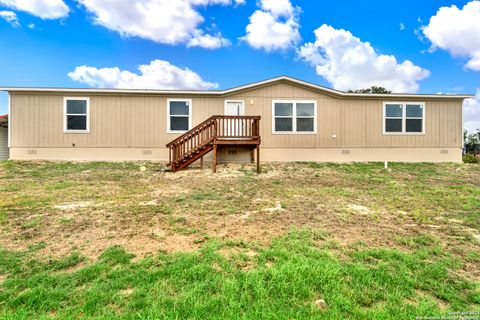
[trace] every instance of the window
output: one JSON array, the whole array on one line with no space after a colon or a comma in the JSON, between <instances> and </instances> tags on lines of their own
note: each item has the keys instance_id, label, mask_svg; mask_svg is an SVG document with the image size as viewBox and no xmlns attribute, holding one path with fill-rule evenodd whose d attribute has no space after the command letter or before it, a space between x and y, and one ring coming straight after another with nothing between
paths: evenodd
<instances>
[{"instance_id":1,"label":"window","mask_svg":"<svg viewBox=\"0 0 480 320\"><path fill-rule=\"evenodd\" d=\"M293 109L294 103L283 103L279 102L274 104L274 115L275 119L274 132L289 132L293 131Z\"/></svg>"},{"instance_id":2,"label":"window","mask_svg":"<svg viewBox=\"0 0 480 320\"><path fill-rule=\"evenodd\" d=\"M65 97L64 100L64 132L79 133L89 133L89 98L79 97Z\"/></svg>"},{"instance_id":3,"label":"window","mask_svg":"<svg viewBox=\"0 0 480 320\"><path fill-rule=\"evenodd\" d=\"M423 112L424 108L423 104L406 104L406 118L405 131L408 133L412 132L413 133L422 133L423 131Z\"/></svg>"},{"instance_id":4,"label":"window","mask_svg":"<svg viewBox=\"0 0 480 320\"><path fill-rule=\"evenodd\" d=\"M190 130L191 126L191 104L192 104L190 99L168 99L167 106L167 127L168 132L184 132Z\"/></svg>"},{"instance_id":5,"label":"window","mask_svg":"<svg viewBox=\"0 0 480 320\"><path fill-rule=\"evenodd\" d=\"M316 101L273 101L272 108L273 123L272 130L273 133L287 133L307 134L316 133Z\"/></svg>"},{"instance_id":6,"label":"window","mask_svg":"<svg viewBox=\"0 0 480 320\"><path fill-rule=\"evenodd\" d=\"M425 104L423 103L412 102L404 103L394 102L384 103L384 134L424 134L424 114Z\"/></svg>"},{"instance_id":7,"label":"window","mask_svg":"<svg viewBox=\"0 0 480 320\"><path fill-rule=\"evenodd\" d=\"M393 133L394 132L402 132L403 130L403 105L401 104L386 104L385 107L385 132Z\"/></svg>"}]
</instances>

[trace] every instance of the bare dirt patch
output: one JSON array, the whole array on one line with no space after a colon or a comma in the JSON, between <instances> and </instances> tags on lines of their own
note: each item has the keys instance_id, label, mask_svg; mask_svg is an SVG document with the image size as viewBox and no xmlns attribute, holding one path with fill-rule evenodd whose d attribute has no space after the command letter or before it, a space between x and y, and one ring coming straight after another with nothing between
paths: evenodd
<instances>
[{"instance_id":1,"label":"bare dirt patch","mask_svg":"<svg viewBox=\"0 0 480 320\"><path fill-rule=\"evenodd\" d=\"M349 203L348 208L361 215L367 215L372 213L370 209L364 206L356 204L350 204Z\"/></svg>"},{"instance_id":2,"label":"bare dirt patch","mask_svg":"<svg viewBox=\"0 0 480 320\"><path fill-rule=\"evenodd\" d=\"M199 248L198 235L192 235L186 236L173 233L166 222L162 219L154 219L141 221L134 218L126 218L119 220L97 216L97 220L93 217L85 218L79 222L78 228L73 226L73 232L69 234L65 229L59 226L44 230L38 240L43 241L47 246L38 253L50 256L62 256L66 255L73 250L78 250L84 255L92 259L96 259L101 253L111 246L118 245L135 254L135 259L139 259L148 254L154 254L160 252L167 252L192 251Z\"/></svg>"},{"instance_id":3,"label":"bare dirt patch","mask_svg":"<svg viewBox=\"0 0 480 320\"><path fill-rule=\"evenodd\" d=\"M161 250L169 253L172 252L189 252L197 250L200 246L203 240L196 235L184 235L174 234L166 237L161 243Z\"/></svg>"},{"instance_id":4,"label":"bare dirt patch","mask_svg":"<svg viewBox=\"0 0 480 320\"><path fill-rule=\"evenodd\" d=\"M93 205L93 202L87 201L85 202L79 202L75 203L63 204L55 205L54 208L61 210L72 210L80 208L85 208L90 206Z\"/></svg>"},{"instance_id":5,"label":"bare dirt patch","mask_svg":"<svg viewBox=\"0 0 480 320\"><path fill-rule=\"evenodd\" d=\"M275 206L273 207L265 208L261 210L264 211L269 212L273 213L271 212L281 211L285 211L282 207L281 203L280 201L276 201Z\"/></svg>"}]
</instances>

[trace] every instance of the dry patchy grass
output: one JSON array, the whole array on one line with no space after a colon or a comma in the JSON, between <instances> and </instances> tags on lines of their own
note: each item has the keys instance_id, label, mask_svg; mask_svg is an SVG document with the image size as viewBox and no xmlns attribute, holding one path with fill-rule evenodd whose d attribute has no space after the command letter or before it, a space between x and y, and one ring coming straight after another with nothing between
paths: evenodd
<instances>
[{"instance_id":1,"label":"dry patchy grass","mask_svg":"<svg viewBox=\"0 0 480 320\"><path fill-rule=\"evenodd\" d=\"M123 163L17 162L7 161L0 164L0 246L9 250L26 250L33 248L38 255L62 257L74 251L94 260L106 249L114 245L120 245L140 258L150 253L195 251L206 241L213 238L222 241L242 241L262 246L268 245L272 239L286 234L293 229L310 229L325 234L318 246L339 249L356 245L397 248L407 251L420 239L434 239L447 251L457 256L465 263L464 271L469 277L480 278L479 265L469 254L480 250L480 166L457 164L392 164L389 170L384 170L381 164L329 164L305 163L264 164L262 174L257 175L251 165L233 165L219 166L217 175L208 170L189 169L178 173L164 172L162 164L129 162ZM140 166L147 166L147 171L139 171Z\"/></svg>"}]
</instances>

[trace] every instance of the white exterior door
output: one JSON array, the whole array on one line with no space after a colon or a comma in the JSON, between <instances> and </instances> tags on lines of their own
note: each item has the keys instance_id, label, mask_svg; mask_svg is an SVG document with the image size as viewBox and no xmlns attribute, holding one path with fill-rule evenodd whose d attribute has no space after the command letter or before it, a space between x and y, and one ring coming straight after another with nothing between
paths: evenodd
<instances>
[{"instance_id":1,"label":"white exterior door","mask_svg":"<svg viewBox=\"0 0 480 320\"><path fill-rule=\"evenodd\" d=\"M226 101L225 104L225 115L241 116L245 115L245 109L244 102L242 101Z\"/></svg>"},{"instance_id":2,"label":"white exterior door","mask_svg":"<svg viewBox=\"0 0 480 320\"><path fill-rule=\"evenodd\" d=\"M226 100L225 103L225 115L234 116L245 116L245 106L244 101L230 101ZM244 122L240 121L233 122L236 120L230 119L231 120L226 120L224 128L226 135L233 137L242 135Z\"/></svg>"}]
</instances>

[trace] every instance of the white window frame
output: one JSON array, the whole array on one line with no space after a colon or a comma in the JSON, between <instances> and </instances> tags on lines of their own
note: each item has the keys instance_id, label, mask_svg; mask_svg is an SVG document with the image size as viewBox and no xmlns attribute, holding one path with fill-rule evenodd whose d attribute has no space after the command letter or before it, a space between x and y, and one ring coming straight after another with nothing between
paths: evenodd
<instances>
[{"instance_id":1,"label":"white window frame","mask_svg":"<svg viewBox=\"0 0 480 320\"><path fill-rule=\"evenodd\" d=\"M167 133L184 133L192 129L192 99L176 98L170 98L168 99L167 100ZM170 102L175 102L173 101L188 102L189 111L188 120L188 129L184 131L185 130L171 130L170 127L171 122L170 121L170 116L171 118L170 111ZM172 115L173 118L177 115ZM186 116L182 116L180 117L184 117Z\"/></svg>"},{"instance_id":2,"label":"white window frame","mask_svg":"<svg viewBox=\"0 0 480 320\"><path fill-rule=\"evenodd\" d=\"M425 135L425 124L426 110L426 106L425 102L400 102L388 101L383 103L383 118L382 116L383 124L383 135ZM391 105L389 104L396 105L402 105L402 117L394 118L389 117L388 119L402 119L402 132L386 132L386 105ZM406 117L407 104L410 105L421 105L423 110L422 125L422 132L406 132L406 119L421 119L418 117Z\"/></svg>"},{"instance_id":3,"label":"white window frame","mask_svg":"<svg viewBox=\"0 0 480 320\"><path fill-rule=\"evenodd\" d=\"M317 134L317 100L272 100L272 134L293 134L308 135ZM296 109L298 103L313 103L314 107L313 126L314 131L297 131L297 120ZM293 103L292 118L292 131L275 131L275 118L289 118L291 117L283 116L279 117L275 117L275 103ZM300 118L311 118L309 117L297 117Z\"/></svg>"},{"instance_id":4,"label":"white window frame","mask_svg":"<svg viewBox=\"0 0 480 320\"><path fill-rule=\"evenodd\" d=\"M64 97L64 110L63 114L64 126L64 133L90 133L90 98L88 97ZM83 115L86 116L86 129L84 130L74 130L68 129L68 123L67 116L70 115L74 115L79 116ZM86 101L86 114L67 114L67 101L69 100L73 100Z\"/></svg>"}]
</instances>

